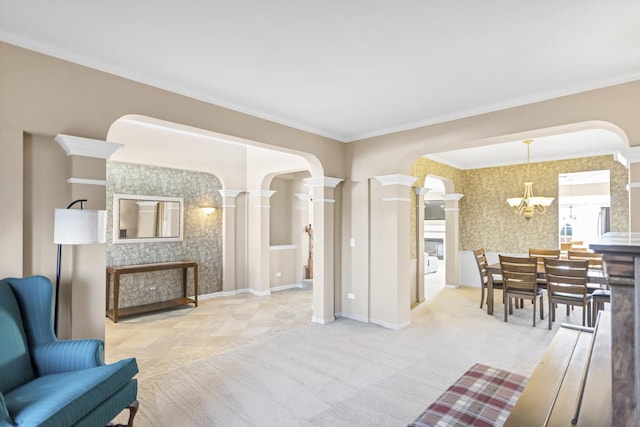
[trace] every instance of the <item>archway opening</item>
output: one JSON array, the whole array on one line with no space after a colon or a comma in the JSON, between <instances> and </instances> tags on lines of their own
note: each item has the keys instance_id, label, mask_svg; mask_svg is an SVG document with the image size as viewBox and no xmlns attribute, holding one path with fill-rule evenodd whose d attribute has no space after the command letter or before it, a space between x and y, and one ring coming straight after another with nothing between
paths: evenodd
<instances>
[{"instance_id":1,"label":"archway opening","mask_svg":"<svg viewBox=\"0 0 640 427\"><path fill-rule=\"evenodd\" d=\"M425 196L424 207L424 225L423 229L424 247L424 294L426 300L433 299L440 290L444 288L446 273L446 252L445 248L446 240L446 226L445 203L444 196L446 193L445 186L442 178L432 175L428 175L424 181L424 187L429 190Z\"/></svg>"}]
</instances>

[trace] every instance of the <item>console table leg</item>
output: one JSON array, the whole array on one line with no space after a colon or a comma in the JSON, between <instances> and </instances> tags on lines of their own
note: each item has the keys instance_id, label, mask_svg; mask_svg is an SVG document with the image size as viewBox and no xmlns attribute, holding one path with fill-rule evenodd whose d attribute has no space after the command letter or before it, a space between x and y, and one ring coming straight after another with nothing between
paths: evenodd
<instances>
[{"instance_id":1,"label":"console table leg","mask_svg":"<svg viewBox=\"0 0 640 427\"><path fill-rule=\"evenodd\" d=\"M194 295L195 307L199 306L198 305L198 265L196 264L193 269L194 273Z\"/></svg>"},{"instance_id":2,"label":"console table leg","mask_svg":"<svg viewBox=\"0 0 640 427\"><path fill-rule=\"evenodd\" d=\"M113 318L113 322L117 324L118 318L119 295L119 289L120 275L117 271L114 274L114 297Z\"/></svg>"},{"instance_id":3,"label":"console table leg","mask_svg":"<svg viewBox=\"0 0 640 427\"><path fill-rule=\"evenodd\" d=\"M109 271L107 271L106 276L106 311L105 313L108 318L108 314L110 305L110 293L111 275Z\"/></svg>"}]
</instances>

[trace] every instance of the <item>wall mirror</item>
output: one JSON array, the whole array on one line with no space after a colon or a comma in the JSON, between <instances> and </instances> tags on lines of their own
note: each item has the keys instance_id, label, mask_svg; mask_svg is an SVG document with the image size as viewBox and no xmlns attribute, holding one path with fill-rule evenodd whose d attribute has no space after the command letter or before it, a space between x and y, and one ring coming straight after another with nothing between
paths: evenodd
<instances>
[{"instance_id":1,"label":"wall mirror","mask_svg":"<svg viewBox=\"0 0 640 427\"><path fill-rule=\"evenodd\" d=\"M184 205L183 198L119 194L115 194L113 208L113 243L122 243L163 242L179 241L183 240L183 217Z\"/></svg>"}]
</instances>

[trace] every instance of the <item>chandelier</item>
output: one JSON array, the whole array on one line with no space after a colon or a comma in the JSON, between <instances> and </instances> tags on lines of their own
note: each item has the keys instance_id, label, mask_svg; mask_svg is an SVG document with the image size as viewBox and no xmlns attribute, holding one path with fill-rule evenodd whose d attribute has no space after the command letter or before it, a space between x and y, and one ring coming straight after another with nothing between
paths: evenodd
<instances>
[{"instance_id":1,"label":"chandelier","mask_svg":"<svg viewBox=\"0 0 640 427\"><path fill-rule=\"evenodd\" d=\"M529 220L533 217L534 213L543 214L553 201L555 199L551 197L537 197L533 195L533 189L532 191L533 182L529 181L530 146L533 140L527 140L523 141L527 146L527 167L526 178L527 182L524 183L524 197L508 198L507 203L512 207L515 214L524 216L524 219Z\"/></svg>"}]
</instances>

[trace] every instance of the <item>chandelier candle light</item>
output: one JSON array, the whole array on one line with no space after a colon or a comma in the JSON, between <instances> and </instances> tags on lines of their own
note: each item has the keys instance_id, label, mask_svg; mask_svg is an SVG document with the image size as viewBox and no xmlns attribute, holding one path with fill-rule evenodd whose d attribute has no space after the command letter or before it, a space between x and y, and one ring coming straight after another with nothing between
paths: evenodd
<instances>
[{"instance_id":1,"label":"chandelier candle light","mask_svg":"<svg viewBox=\"0 0 640 427\"><path fill-rule=\"evenodd\" d=\"M533 182L529 181L530 146L533 140L526 140L522 142L527 145L527 169L526 178L527 182L524 183L525 188L523 197L512 198L508 198L507 202L513 209L515 214L519 215L522 214L526 220L530 220L533 217L534 213L543 214L553 201L555 199L551 197L537 197L533 195L533 189L532 191Z\"/></svg>"}]
</instances>

